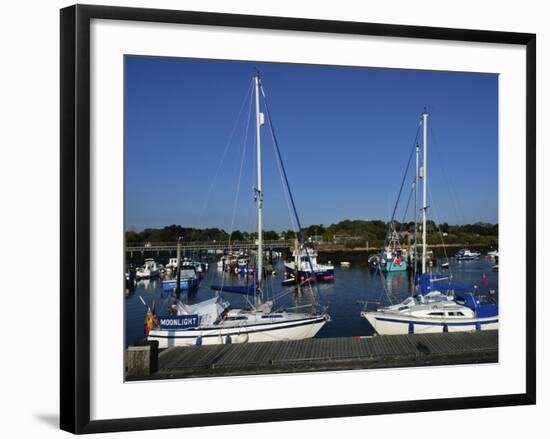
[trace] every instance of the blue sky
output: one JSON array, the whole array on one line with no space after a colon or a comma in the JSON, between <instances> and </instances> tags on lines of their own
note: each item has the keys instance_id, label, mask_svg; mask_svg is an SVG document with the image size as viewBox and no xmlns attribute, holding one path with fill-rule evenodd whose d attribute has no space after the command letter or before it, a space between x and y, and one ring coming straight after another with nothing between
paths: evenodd
<instances>
[{"instance_id":1,"label":"blue sky","mask_svg":"<svg viewBox=\"0 0 550 439\"><path fill-rule=\"evenodd\" d=\"M260 70L285 166L303 225L318 224L328 225L346 219L389 219L413 143L422 111L426 107L430 114L429 157L429 181L433 202L428 216L435 221L456 224L498 221L498 76L485 74L394 70L384 69L142 57L128 56L125 61L125 201L126 229L133 230L177 224L188 227L217 227L225 229L254 230L255 140L252 121L246 144L244 140L249 106L245 101L256 67ZM291 228L288 210L268 128L264 125L262 135L265 229L284 230ZM409 174L397 219L401 219L411 186L413 174ZM413 220L410 209L407 220Z\"/></svg>"}]
</instances>

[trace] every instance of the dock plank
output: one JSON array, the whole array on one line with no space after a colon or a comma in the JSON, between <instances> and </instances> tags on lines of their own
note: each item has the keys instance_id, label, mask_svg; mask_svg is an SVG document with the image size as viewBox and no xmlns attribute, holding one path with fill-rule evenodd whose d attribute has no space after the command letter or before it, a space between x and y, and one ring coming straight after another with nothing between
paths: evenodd
<instances>
[{"instance_id":1,"label":"dock plank","mask_svg":"<svg viewBox=\"0 0 550 439\"><path fill-rule=\"evenodd\" d=\"M356 338L329 338L257 343L232 344L208 346L174 347L163 351L159 356L159 370L149 378L156 379L228 375L245 375L263 373L312 371L391 367L404 367L417 365L458 364L488 362L498 362L498 330L477 332L446 333L438 334L411 334L395 336L380 336Z\"/></svg>"}]
</instances>

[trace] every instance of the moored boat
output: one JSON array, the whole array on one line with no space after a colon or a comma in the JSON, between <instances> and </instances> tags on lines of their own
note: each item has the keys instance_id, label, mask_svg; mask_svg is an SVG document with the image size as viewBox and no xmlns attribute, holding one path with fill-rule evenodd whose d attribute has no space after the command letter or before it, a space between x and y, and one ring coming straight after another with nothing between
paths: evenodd
<instances>
[{"instance_id":1,"label":"moored boat","mask_svg":"<svg viewBox=\"0 0 550 439\"><path fill-rule=\"evenodd\" d=\"M141 267L137 268L136 271L135 276L137 280L155 278L159 276L160 272L160 266L153 259L147 258Z\"/></svg>"},{"instance_id":2,"label":"moored boat","mask_svg":"<svg viewBox=\"0 0 550 439\"><path fill-rule=\"evenodd\" d=\"M416 294L394 305L378 307L374 310L364 309L361 314L379 335L392 335L414 333L475 331L498 329L498 306L495 302L493 293L486 298L472 292L474 286L443 284L442 280L447 280L450 276L427 273L426 211L427 207L427 133L428 115L425 111L422 116L423 138L423 160L422 177L423 183L422 230L422 254L421 275L415 277ZM419 149L417 145L417 169L416 178L418 179ZM462 251L462 255L473 256L470 252Z\"/></svg>"},{"instance_id":3,"label":"moored boat","mask_svg":"<svg viewBox=\"0 0 550 439\"><path fill-rule=\"evenodd\" d=\"M479 258L481 254L478 252L472 251L466 248L467 249L462 249L457 252L455 256L456 260L459 261L466 261L479 259Z\"/></svg>"},{"instance_id":4,"label":"moored boat","mask_svg":"<svg viewBox=\"0 0 550 439\"><path fill-rule=\"evenodd\" d=\"M194 265L183 265L180 270L180 290L195 290L199 288L201 279L197 273ZM161 281L162 287L164 291L171 292L176 291L178 282L175 272L176 269L174 267L174 272L171 276L166 278Z\"/></svg>"},{"instance_id":5,"label":"moored boat","mask_svg":"<svg viewBox=\"0 0 550 439\"><path fill-rule=\"evenodd\" d=\"M256 104L257 187L255 187L257 208L257 250L255 264L254 279L246 285L226 285L212 286L218 291L214 297L194 304L184 303L180 300L171 306L167 315L152 319L154 327L149 328L148 339L159 341L159 347L184 346L296 340L313 337L330 318L325 309L319 310L315 303L311 304L311 313L290 311L286 309L274 309L274 300L264 300L263 221L263 193L262 188L260 128L264 123L264 113L260 112L260 93L264 98L264 105L268 114L273 137L273 128L264 92L261 86L260 78L257 74L254 78ZM222 296L223 292L243 295L248 303L247 307L233 309L229 301ZM275 141L278 163L282 167L282 160L278 146ZM301 228L296 210L294 209L295 218L302 236ZM286 181L288 194L292 198L288 181ZM245 259L247 271L250 267L248 259Z\"/></svg>"},{"instance_id":6,"label":"moored boat","mask_svg":"<svg viewBox=\"0 0 550 439\"><path fill-rule=\"evenodd\" d=\"M294 260L289 262L284 263L286 271L289 275L297 275L299 279L304 280L313 277L317 280L324 281L330 281L334 280L334 266L329 264L319 264L317 261L317 253L312 249L306 249L302 247L298 249L295 249L292 255Z\"/></svg>"}]
</instances>

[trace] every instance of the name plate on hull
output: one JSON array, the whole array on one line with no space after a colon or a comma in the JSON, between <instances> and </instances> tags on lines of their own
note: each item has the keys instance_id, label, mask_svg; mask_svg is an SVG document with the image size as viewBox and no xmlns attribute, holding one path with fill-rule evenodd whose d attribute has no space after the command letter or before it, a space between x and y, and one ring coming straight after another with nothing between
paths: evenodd
<instances>
[{"instance_id":1,"label":"name plate on hull","mask_svg":"<svg viewBox=\"0 0 550 439\"><path fill-rule=\"evenodd\" d=\"M197 314L192 315L178 316L164 316L158 318L159 324L161 329L171 330L184 329L196 328L199 323L199 318Z\"/></svg>"}]
</instances>

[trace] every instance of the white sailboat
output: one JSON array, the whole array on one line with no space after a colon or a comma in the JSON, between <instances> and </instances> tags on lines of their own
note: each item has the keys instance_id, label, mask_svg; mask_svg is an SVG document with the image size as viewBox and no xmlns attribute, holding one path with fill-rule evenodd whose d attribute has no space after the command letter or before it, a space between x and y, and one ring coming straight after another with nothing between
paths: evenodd
<instances>
[{"instance_id":1,"label":"white sailboat","mask_svg":"<svg viewBox=\"0 0 550 439\"><path fill-rule=\"evenodd\" d=\"M252 293L254 298L249 308L232 309L230 303L218 294L214 297L196 304L190 305L179 302L172 309L171 315L157 317L158 325L149 332L148 340L157 340L160 347L226 344L234 343L297 340L314 337L330 317L326 312L316 313L302 313L273 310L273 301L261 302L257 289L261 292L263 276L263 204L260 127L264 124L264 114L260 110L260 92L264 97L264 101L267 108L259 74L254 78L256 119L257 179L256 197L257 201L257 228L258 232L257 247L257 283L239 289L246 294ZM236 292L238 287L221 289L223 291Z\"/></svg>"},{"instance_id":2,"label":"white sailboat","mask_svg":"<svg viewBox=\"0 0 550 439\"><path fill-rule=\"evenodd\" d=\"M454 285L438 283L444 278L428 274L426 268L427 249L426 240L427 181L427 137L428 113L424 112L422 116L423 134L423 161L422 166L423 194L422 219L422 264L419 284L420 292L413 297L409 297L399 304L379 308L374 311L364 310L361 314L371 325L378 335L394 335L412 333L431 333L473 331L498 329L498 306L494 303L482 303L481 296L476 296L472 293L445 294L438 290L443 288L455 291L465 287Z\"/></svg>"}]
</instances>

